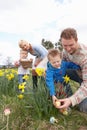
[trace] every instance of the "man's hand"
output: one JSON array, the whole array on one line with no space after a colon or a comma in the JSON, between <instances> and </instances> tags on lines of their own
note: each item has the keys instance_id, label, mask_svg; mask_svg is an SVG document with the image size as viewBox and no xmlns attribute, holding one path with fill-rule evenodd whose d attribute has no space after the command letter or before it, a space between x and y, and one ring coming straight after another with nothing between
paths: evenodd
<instances>
[{"instance_id":1,"label":"man's hand","mask_svg":"<svg viewBox=\"0 0 87 130\"><path fill-rule=\"evenodd\" d=\"M61 105L56 108L62 109L63 107L63 109L67 108L71 105L72 105L70 98L67 98L63 99L59 99L59 101Z\"/></svg>"}]
</instances>

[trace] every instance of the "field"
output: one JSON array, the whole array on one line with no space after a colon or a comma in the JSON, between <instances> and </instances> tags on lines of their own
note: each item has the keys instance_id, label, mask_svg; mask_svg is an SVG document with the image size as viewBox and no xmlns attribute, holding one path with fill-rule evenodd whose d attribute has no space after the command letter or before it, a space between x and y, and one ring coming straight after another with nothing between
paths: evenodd
<instances>
[{"instance_id":1,"label":"field","mask_svg":"<svg viewBox=\"0 0 87 130\"><path fill-rule=\"evenodd\" d=\"M71 112L67 115L64 115L59 112L53 105L47 89L45 83L44 79L42 77L38 77L38 88L34 90L32 86L32 78L30 74L29 79L27 76L25 77L26 81L27 82L19 86L18 83L17 70L13 69L1 69L0 72L0 130L87 130L87 116L85 113L79 112L78 107L71 108ZM73 90L74 92L77 85L78 86L75 82L71 82L71 83ZM50 117L56 117L54 118L58 121L52 124L50 121Z\"/></svg>"}]
</instances>

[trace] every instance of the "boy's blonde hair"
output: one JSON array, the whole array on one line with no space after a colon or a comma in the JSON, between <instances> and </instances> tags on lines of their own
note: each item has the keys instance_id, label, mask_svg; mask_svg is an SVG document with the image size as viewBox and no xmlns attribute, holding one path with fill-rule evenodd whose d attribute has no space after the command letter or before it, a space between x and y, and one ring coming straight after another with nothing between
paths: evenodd
<instances>
[{"instance_id":1,"label":"boy's blonde hair","mask_svg":"<svg viewBox=\"0 0 87 130\"><path fill-rule=\"evenodd\" d=\"M23 54L25 54L27 58L28 54L28 52L24 50L21 49L20 52L20 58L24 57L23 56Z\"/></svg>"},{"instance_id":2,"label":"boy's blonde hair","mask_svg":"<svg viewBox=\"0 0 87 130\"><path fill-rule=\"evenodd\" d=\"M32 64L33 60L31 58L29 61L28 56L28 51L22 50L21 48L20 53L20 63L24 69L31 68L32 68Z\"/></svg>"},{"instance_id":3,"label":"boy's blonde hair","mask_svg":"<svg viewBox=\"0 0 87 130\"><path fill-rule=\"evenodd\" d=\"M47 57L50 62L51 57L54 57L58 55L61 59L62 57L62 53L57 49L50 49L48 52L48 53Z\"/></svg>"},{"instance_id":4,"label":"boy's blonde hair","mask_svg":"<svg viewBox=\"0 0 87 130\"><path fill-rule=\"evenodd\" d=\"M23 53L29 54L27 53L29 52L22 49L20 49L20 54Z\"/></svg>"}]
</instances>

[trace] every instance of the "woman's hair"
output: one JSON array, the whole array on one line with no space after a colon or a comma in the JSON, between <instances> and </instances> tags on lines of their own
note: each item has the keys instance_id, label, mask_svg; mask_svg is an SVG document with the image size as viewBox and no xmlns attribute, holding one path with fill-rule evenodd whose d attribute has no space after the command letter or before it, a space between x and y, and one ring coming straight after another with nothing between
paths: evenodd
<instances>
[{"instance_id":1,"label":"woman's hair","mask_svg":"<svg viewBox=\"0 0 87 130\"><path fill-rule=\"evenodd\" d=\"M25 43L29 44L28 43L26 40L20 40L19 43L19 47L22 48L22 45Z\"/></svg>"},{"instance_id":2,"label":"woman's hair","mask_svg":"<svg viewBox=\"0 0 87 130\"><path fill-rule=\"evenodd\" d=\"M75 29L73 28L67 28L65 29L61 32L60 39L64 38L65 39L69 39L74 38L77 42L78 37L77 39L77 33Z\"/></svg>"},{"instance_id":3,"label":"woman's hair","mask_svg":"<svg viewBox=\"0 0 87 130\"><path fill-rule=\"evenodd\" d=\"M53 57L54 57L58 55L61 59L62 57L62 53L57 49L51 49L47 51L49 52L48 53L47 57L50 62L50 58Z\"/></svg>"},{"instance_id":4,"label":"woman's hair","mask_svg":"<svg viewBox=\"0 0 87 130\"><path fill-rule=\"evenodd\" d=\"M19 43L19 47L23 49L24 44L29 44L29 51L32 55L33 52L33 49L31 43L30 43L25 40L20 40Z\"/></svg>"}]
</instances>

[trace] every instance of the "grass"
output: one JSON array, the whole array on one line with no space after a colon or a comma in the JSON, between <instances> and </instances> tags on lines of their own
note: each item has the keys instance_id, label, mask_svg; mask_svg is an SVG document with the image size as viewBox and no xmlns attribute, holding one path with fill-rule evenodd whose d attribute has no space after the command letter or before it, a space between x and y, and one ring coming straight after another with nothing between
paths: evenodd
<instances>
[{"instance_id":1,"label":"grass","mask_svg":"<svg viewBox=\"0 0 87 130\"><path fill-rule=\"evenodd\" d=\"M87 115L84 113L78 111L77 107L72 108L72 110L70 114L66 116L62 115L52 104L51 98L50 98L48 90L46 88L44 81L40 78L39 77L38 84L38 89L34 90L33 91L31 75L27 82L27 86L26 90L24 94L24 98L23 99L19 99L17 96L17 93L16 88L18 84L17 83L17 74L15 78L12 82L10 81L4 80L4 79L5 77L1 77L3 80L2 80L0 79L0 119L0 130L7 130L6 128L5 127L7 123L7 116L3 115L5 114L3 113L5 108L10 108L11 112L9 116L8 127L9 128L8 130L81 130L86 130L87 128ZM58 121L58 123L51 124L50 121L50 117L51 117L54 116ZM71 85L74 86L78 86L75 82L71 82ZM83 127L86 127L86 129L83 129ZM75 88L73 87L74 88L73 91L75 91ZM13 89L10 88L12 87Z\"/></svg>"}]
</instances>

